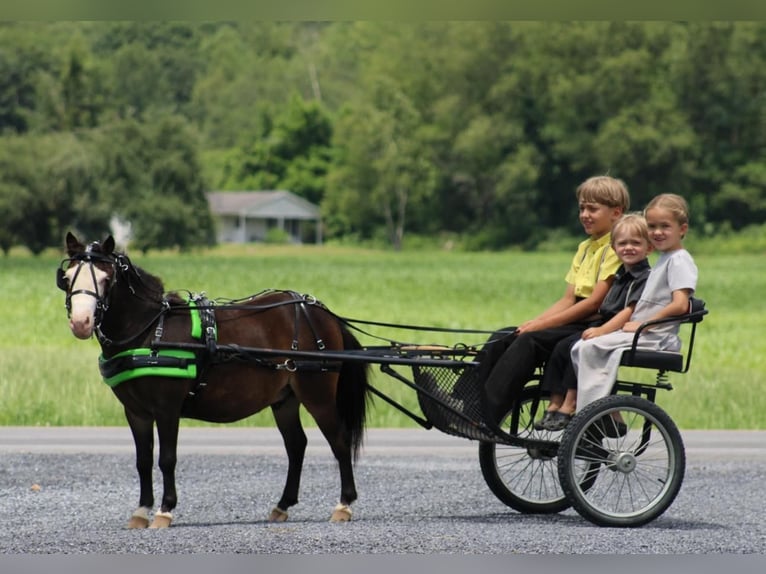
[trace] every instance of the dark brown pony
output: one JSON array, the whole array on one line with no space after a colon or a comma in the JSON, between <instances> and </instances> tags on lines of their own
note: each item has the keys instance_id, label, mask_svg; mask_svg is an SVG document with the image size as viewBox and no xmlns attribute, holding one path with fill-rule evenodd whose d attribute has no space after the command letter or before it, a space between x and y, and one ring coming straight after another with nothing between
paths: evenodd
<instances>
[{"instance_id":1,"label":"dark brown pony","mask_svg":"<svg viewBox=\"0 0 766 574\"><path fill-rule=\"evenodd\" d=\"M85 245L69 232L66 238L67 258L58 272L57 283L65 292L72 333L82 340L96 334L101 346L100 371L121 403L134 438L140 487L139 505L127 525L132 528L148 527L154 501L152 482L154 424L159 438L159 462L164 488L160 507L150 524L152 528L169 527L177 502L175 474L179 420L183 417L218 423L235 422L270 406L285 445L289 462L286 482L280 499L268 518L272 521L286 521L288 508L296 504L307 439L298 414L301 403L314 418L338 462L341 486L339 502L332 514L331 521L348 521L351 517L351 504L357 497L352 465L362 442L368 398L367 365L358 361L327 361L321 359L297 360L289 356L255 354L248 349L344 352L361 346L340 320L317 301L290 291L269 291L240 300L214 304L201 297L183 297L177 293L165 294L161 280L132 264L127 256L114 250L114 238Z\"/></svg>"}]
</instances>

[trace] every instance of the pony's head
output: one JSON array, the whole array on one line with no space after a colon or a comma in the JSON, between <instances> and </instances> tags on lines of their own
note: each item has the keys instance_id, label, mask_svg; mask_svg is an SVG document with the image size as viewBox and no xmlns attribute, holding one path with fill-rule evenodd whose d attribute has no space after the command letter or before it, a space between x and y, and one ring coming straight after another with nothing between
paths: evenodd
<instances>
[{"instance_id":1,"label":"pony's head","mask_svg":"<svg viewBox=\"0 0 766 574\"><path fill-rule=\"evenodd\" d=\"M107 308L109 290L116 277L117 269L117 257L114 253L115 242L111 235L102 242L93 242L87 245L82 244L70 231L66 237L66 250L68 258L63 260L57 272L57 286L66 292L66 306L70 320L70 329L75 336L81 339L86 339L92 336L95 328L100 322L104 312Z\"/></svg>"}]
</instances>

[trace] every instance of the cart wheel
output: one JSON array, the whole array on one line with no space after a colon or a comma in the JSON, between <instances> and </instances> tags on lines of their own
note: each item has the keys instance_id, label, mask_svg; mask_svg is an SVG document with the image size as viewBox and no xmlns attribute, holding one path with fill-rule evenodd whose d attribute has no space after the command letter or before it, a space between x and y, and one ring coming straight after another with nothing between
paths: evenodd
<instances>
[{"instance_id":1,"label":"cart wheel","mask_svg":"<svg viewBox=\"0 0 766 574\"><path fill-rule=\"evenodd\" d=\"M482 441L479 446L479 458L482 474L491 491L505 504L519 512L531 514L548 514L560 512L570 507L570 503L561 489L557 471L557 450L552 448L521 447ZM525 438L554 441L561 437L561 432L535 431L532 423L541 417L547 407L548 399L540 396L538 385L525 387L518 403L504 418L499 426L510 434ZM597 466L587 461L576 461L582 477L592 477ZM582 489L587 490L589 485L585 484Z\"/></svg>"},{"instance_id":2,"label":"cart wheel","mask_svg":"<svg viewBox=\"0 0 766 574\"><path fill-rule=\"evenodd\" d=\"M594 402L575 416L566 428L558 453L558 472L563 491L577 512L592 523L603 526L634 527L648 523L662 514L671 504L680 490L685 470L685 451L680 433L672 420L659 406L642 397L626 395L613 395ZM587 490L582 487L579 469L583 460L595 464L593 479ZM621 417L625 426L620 430L614 418Z\"/></svg>"}]
</instances>

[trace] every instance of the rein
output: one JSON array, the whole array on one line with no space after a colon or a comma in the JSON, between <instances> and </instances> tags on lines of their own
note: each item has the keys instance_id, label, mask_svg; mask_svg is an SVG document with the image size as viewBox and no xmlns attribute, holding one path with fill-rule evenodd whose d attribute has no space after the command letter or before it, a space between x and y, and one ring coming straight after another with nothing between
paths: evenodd
<instances>
[{"instance_id":1,"label":"rein","mask_svg":"<svg viewBox=\"0 0 766 574\"><path fill-rule=\"evenodd\" d=\"M313 296L285 290L266 289L244 298L207 300L203 294L196 295L189 291L182 291L189 295L183 303L176 303L170 299L172 294L155 291L162 299L151 298L137 292L136 288L140 283L144 291L154 291L153 286L146 283L140 272L124 254L105 254L92 251L92 244L84 251L64 260L57 271L57 286L66 292L66 310L71 314L71 296L78 294L85 294L96 298L95 333L99 343L107 347L119 347L128 346L155 326L155 336L151 344L152 348L169 345L161 341L165 317L173 311L195 308L199 312L212 314L215 309L248 311L256 313L288 305L295 305L295 326L292 347L293 352L298 350L298 330L302 313L320 351L324 350L325 344L317 334L306 309L306 305L318 306L348 328L371 338L385 342L393 346L403 346L411 344L377 335L359 327L363 325L427 332L477 334L488 334L496 331L439 327L371 321L338 316ZM112 339L103 332L101 325L104 314L108 309L113 286L120 280L124 281L132 295L158 305L157 310L136 333L118 340ZM87 262L95 287L96 283L95 268L97 262L111 265L113 272L103 296L88 289L69 290L69 284L63 267L66 262L70 267L73 262L77 262L77 268L71 282L72 285ZM265 304L254 304L253 300L271 293L289 293L292 298ZM219 348L212 339L208 339L208 351L213 355ZM473 349L484 344L483 340L479 345L456 344L454 348Z\"/></svg>"},{"instance_id":2,"label":"rein","mask_svg":"<svg viewBox=\"0 0 766 574\"><path fill-rule=\"evenodd\" d=\"M471 329L462 329L406 324L402 324L364 320L338 316L328 310L335 318L350 329L380 341L384 341L394 346L416 345L420 343L407 343L373 334L359 327L358 325L368 325L423 332L459 333L468 334L484 334L503 333L512 334L514 330L506 331L495 331ZM463 343L454 344L454 349L462 349L475 350L487 343L483 341L479 343L471 345Z\"/></svg>"}]
</instances>

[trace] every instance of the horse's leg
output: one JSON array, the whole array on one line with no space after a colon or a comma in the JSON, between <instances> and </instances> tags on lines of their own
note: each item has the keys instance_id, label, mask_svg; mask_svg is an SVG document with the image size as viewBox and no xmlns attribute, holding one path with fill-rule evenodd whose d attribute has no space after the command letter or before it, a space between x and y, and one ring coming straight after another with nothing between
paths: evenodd
<instances>
[{"instance_id":1,"label":"horse's leg","mask_svg":"<svg viewBox=\"0 0 766 574\"><path fill-rule=\"evenodd\" d=\"M353 468L352 458L348 438L342 434L334 446L330 441L331 448L338 462L341 482L341 491L340 500L333 510L330 520L332 522L346 522L351 520L352 514L351 505L357 498Z\"/></svg>"},{"instance_id":2,"label":"horse's leg","mask_svg":"<svg viewBox=\"0 0 766 574\"><path fill-rule=\"evenodd\" d=\"M297 503L302 469L307 441L305 433L300 420L300 403L291 391L285 399L272 406L272 411L278 428L282 436L288 458L288 469L286 481L282 495L277 505L270 513L269 522L285 522L288 517L287 509Z\"/></svg>"},{"instance_id":3,"label":"horse's leg","mask_svg":"<svg viewBox=\"0 0 766 574\"><path fill-rule=\"evenodd\" d=\"M149 526L149 518L154 502L152 477L153 461L153 445L154 441L153 426L153 420L141 418L125 409L125 414L134 439L136 458L136 466L139 477L140 491L139 506L132 515L128 523L128 528L145 528Z\"/></svg>"},{"instance_id":4,"label":"horse's leg","mask_svg":"<svg viewBox=\"0 0 766 574\"><path fill-rule=\"evenodd\" d=\"M350 434L342 430L335 405L325 405L318 407L304 403L307 409L316 421L318 426L328 442L339 466L341 486L340 500L334 509L330 519L331 522L345 522L351 520L352 513L351 504L358 498L354 478Z\"/></svg>"},{"instance_id":5,"label":"horse's leg","mask_svg":"<svg viewBox=\"0 0 766 574\"><path fill-rule=\"evenodd\" d=\"M170 415L158 418L157 425L159 444L159 455L158 464L163 476L163 494L160 509L156 512L150 528L164 528L169 527L172 521L172 510L176 507L177 499L175 480L175 470L177 459L177 448L179 425L179 417Z\"/></svg>"}]
</instances>

